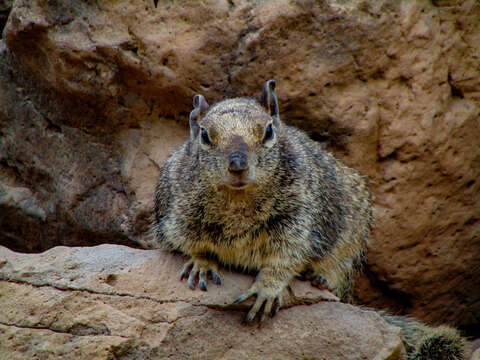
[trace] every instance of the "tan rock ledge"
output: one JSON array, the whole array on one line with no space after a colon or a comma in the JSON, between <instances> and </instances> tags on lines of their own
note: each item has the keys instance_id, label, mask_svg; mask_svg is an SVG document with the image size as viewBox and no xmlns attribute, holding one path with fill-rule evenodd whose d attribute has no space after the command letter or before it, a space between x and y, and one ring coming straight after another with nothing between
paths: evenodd
<instances>
[{"instance_id":1,"label":"tan rock ledge","mask_svg":"<svg viewBox=\"0 0 480 360\"><path fill-rule=\"evenodd\" d=\"M179 273L184 260L181 256L154 250L138 250L116 245L102 245L94 247L57 247L40 254L19 254L0 246L0 358L19 359L188 359L402 359L404 352L399 329L384 322L376 313L338 302L332 294L314 288L307 282L296 281L291 285L296 298L289 298L286 307L262 327L242 325L243 307L233 308L227 305L253 282L252 276L222 270L223 286L210 285L208 292L190 290L185 282L180 282Z\"/></svg>"}]
</instances>

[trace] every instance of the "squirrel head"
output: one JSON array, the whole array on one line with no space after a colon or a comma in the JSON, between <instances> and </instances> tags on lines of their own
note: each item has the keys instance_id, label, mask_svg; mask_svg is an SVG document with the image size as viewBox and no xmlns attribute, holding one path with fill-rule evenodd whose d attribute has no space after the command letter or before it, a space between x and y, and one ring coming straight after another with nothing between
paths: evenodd
<instances>
[{"instance_id":1,"label":"squirrel head","mask_svg":"<svg viewBox=\"0 0 480 360\"><path fill-rule=\"evenodd\" d=\"M193 102L194 108L190 115L190 138L193 152L197 155L202 178L216 185L219 189L242 190L268 184L268 180L272 175L279 158L278 142L282 127L279 117L278 101L275 92L275 80L268 80L259 98L237 98L224 100L210 107L202 95L195 95Z\"/></svg>"}]
</instances>

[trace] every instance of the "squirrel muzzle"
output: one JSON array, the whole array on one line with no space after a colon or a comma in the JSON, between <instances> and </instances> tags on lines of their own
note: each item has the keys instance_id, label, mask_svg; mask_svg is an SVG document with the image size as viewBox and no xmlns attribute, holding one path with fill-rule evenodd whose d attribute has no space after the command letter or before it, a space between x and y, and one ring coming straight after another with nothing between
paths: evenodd
<instances>
[{"instance_id":1,"label":"squirrel muzzle","mask_svg":"<svg viewBox=\"0 0 480 360\"><path fill-rule=\"evenodd\" d=\"M229 175L225 185L233 189L243 189L253 182L249 177L250 173L248 163L248 157L246 153L240 150L237 150L230 153L228 157L228 164L229 162L228 171Z\"/></svg>"}]
</instances>

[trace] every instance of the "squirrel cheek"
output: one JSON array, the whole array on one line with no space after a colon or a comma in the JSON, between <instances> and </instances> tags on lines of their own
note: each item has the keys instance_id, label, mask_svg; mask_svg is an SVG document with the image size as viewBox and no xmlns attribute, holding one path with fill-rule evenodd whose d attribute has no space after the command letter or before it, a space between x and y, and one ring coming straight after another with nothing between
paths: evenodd
<instances>
[{"instance_id":1,"label":"squirrel cheek","mask_svg":"<svg viewBox=\"0 0 480 360\"><path fill-rule=\"evenodd\" d=\"M275 133L272 138L267 141L264 141L263 144L266 148L270 149L271 148L275 145L277 139Z\"/></svg>"},{"instance_id":2,"label":"squirrel cheek","mask_svg":"<svg viewBox=\"0 0 480 360\"><path fill-rule=\"evenodd\" d=\"M210 150L208 146L201 143L200 144L200 148L205 151L209 151Z\"/></svg>"}]
</instances>

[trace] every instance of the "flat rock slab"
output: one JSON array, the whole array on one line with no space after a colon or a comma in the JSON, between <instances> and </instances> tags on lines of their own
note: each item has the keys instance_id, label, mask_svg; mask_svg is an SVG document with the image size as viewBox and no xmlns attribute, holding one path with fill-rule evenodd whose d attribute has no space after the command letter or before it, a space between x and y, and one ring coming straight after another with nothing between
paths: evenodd
<instances>
[{"instance_id":1,"label":"flat rock slab","mask_svg":"<svg viewBox=\"0 0 480 360\"><path fill-rule=\"evenodd\" d=\"M402 359L404 352L399 329L384 322L376 313L338 302L330 293L313 288L309 283L296 280L292 285L294 296L285 293L285 308L261 327L243 325L241 321L248 306L229 306L231 302L252 284L253 277L222 269L223 286L210 285L207 292L190 290L185 282L179 281L179 273L185 260L182 256L156 250L137 250L117 245L101 245L94 247L57 247L40 254L18 254L0 246L0 359L7 354L9 359L47 359L51 358L74 359L121 359L158 358L181 359L189 358L210 359Z\"/></svg>"}]
</instances>

